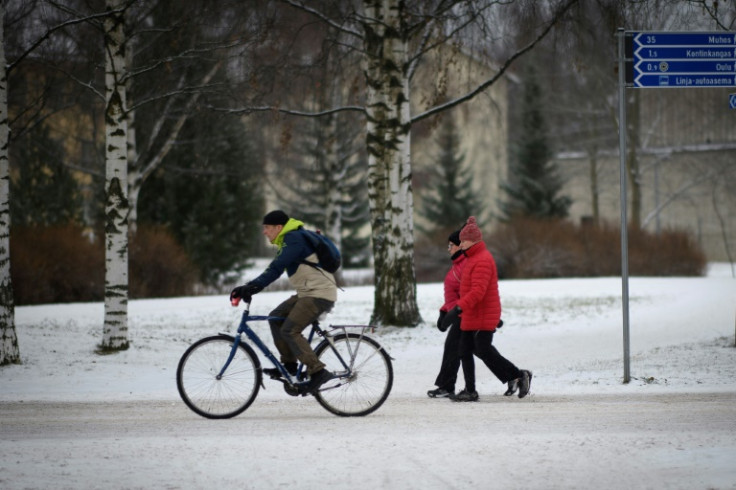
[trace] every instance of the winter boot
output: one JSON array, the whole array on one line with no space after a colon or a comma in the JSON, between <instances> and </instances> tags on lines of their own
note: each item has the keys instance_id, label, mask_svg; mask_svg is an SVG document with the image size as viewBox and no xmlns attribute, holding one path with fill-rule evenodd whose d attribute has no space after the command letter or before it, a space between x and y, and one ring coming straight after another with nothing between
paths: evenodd
<instances>
[{"instance_id":1,"label":"winter boot","mask_svg":"<svg viewBox=\"0 0 736 490\"><path fill-rule=\"evenodd\" d=\"M508 383L508 388L504 394L504 396L511 396L515 394L517 392L519 385L520 378L515 379L511 380Z\"/></svg>"},{"instance_id":2,"label":"winter boot","mask_svg":"<svg viewBox=\"0 0 736 490\"><path fill-rule=\"evenodd\" d=\"M521 370L522 376L519 380L519 391L518 398L524 398L529 392L532 379L532 372L527 370Z\"/></svg>"},{"instance_id":3,"label":"winter boot","mask_svg":"<svg viewBox=\"0 0 736 490\"><path fill-rule=\"evenodd\" d=\"M471 402L478 401L479 396L476 390L471 391L464 389L459 393L450 399L454 401L459 402Z\"/></svg>"},{"instance_id":4,"label":"winter boot","mask_svg":"<svg viewBox=\"0 0 736 490\"><path fill-rule=\"evenodd\" d=\"M310 376L310 380L306 388L307 393L315 394L323 384L332 379L335 378L334 374L329 371L325 369L320 370Z\"/></svg>"},{"instance_id":5,"label":"winter boot","mask_svg":"<svg viewBox=\"0 0 736 490\"><path fill-rule=\"evenodd\" d=\"M279 369L274 367L275 368L266 368L262 370L264 374L268 375L271 379L278 379L282 377L282 373ZM297 372L297 363L293 362L287 362L283 364L290 376L296 376Z\"/></svg>"},{"instance_id":6,"label":"winter boot","mask_svg":"<svg viewBox=\"0 0 736 490\"><path fill-rule=\"evenodd\" d=\"M430 390L426 394L431 398L446 398L454 396L454 390L450 391L442 388L436 388L438 389Z\"/></svg>"}]
</instances>

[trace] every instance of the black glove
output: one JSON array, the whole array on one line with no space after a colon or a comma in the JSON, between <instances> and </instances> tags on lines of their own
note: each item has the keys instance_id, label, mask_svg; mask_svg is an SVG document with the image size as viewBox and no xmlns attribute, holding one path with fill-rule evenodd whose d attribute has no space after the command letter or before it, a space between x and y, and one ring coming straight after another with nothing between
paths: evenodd
<instances>
[{"instance_id":1,"label":"black glove","mask_svg":"<svg viewBox=\"0 0 736 490\"><path fill-rule=\"evenodd\" d=\"M499 319L499 321L496 327L497 329L501 328L504 324L503 320L501 319Z\"/></svg>"},{"instance_id":2,"label":"black glove","mask_svg":"<svg viewBox=\"0 0 736 490\"><path fill-rule=\"evenodd\" d=\"M258 286L251 283L246 284L235 288L231 291L230 299L239 298L246 302L250 302L252 295L256 294L264 288Z\"/></svg>"},{"instance_id":3,"label":"black glove","mask_svg":"<svg viewBox=\"0 0 736 490\"><path fill-rule=\"evenodd\" d=\"M442 328L442 323L447 313L448 312L442 311L440 311L439 316L437 322L437 328L442 332L446 331Z\"/></svg>"},{"instance_id":4,"label":"black glove","mask_svg":"<svg viewBox=\"0 0 736 490\"><path fill-rule=\"evenodd\" d=\"M460 319L459 316L462 311L460 307L456 306L446 314L441 324L438 328L443 332L452 326L460 323Z\"/></svg>"}]
</instances>

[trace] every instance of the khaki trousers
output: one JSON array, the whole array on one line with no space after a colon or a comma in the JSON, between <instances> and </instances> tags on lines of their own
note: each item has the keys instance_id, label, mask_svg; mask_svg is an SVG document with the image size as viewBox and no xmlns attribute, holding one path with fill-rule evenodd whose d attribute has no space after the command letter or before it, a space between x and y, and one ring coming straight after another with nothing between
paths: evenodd
<instances>
[{"instance_id":1,"label":"khaki trousers","mask_svg":"<svg viewBox=\"0 0 736 490\"><path fill-rule=\"evenodd\" d=\"M307 371L310 375L323 369L325 365L317 358L307 340L302 334L302 331L316 321L320 315L331 310L335 303L325 299L309 297L300 298L295 294L274 309L269 315L273 316L284 317L283 321L275 320L269 321L274 343L280 354L282 364L294 363L298 360L307 366Z\"/></svg>"}]
</instances>

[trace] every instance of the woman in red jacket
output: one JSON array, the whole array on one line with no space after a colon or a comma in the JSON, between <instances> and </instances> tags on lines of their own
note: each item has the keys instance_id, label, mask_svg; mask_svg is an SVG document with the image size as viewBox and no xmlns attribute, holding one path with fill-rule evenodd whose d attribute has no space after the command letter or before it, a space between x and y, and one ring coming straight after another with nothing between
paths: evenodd
<instances>
[{"instance_id":1,"label":"woman in red jacket","mask_svg":"<svg viewBox=\"0 0 736 490\"><path fill-rule=\"evenodd\" d=\"M518 397L523 399L529 392L532 374L529 370L521 370L501 355L492 344L493 336L501 316L501 305L498 290L498 279L495 261L482 240L482 234L476 223L475 218L471 216L460 233L460 247L468 258L460 283L460 298L455 307L446 317L446 321L453 316L460 316L460 353L465 381L465 389L451 398L456 401L478 401L478 394L475 388L475 374L473 354L480 358L500 381L508 384L507 394L513 394L518 386Z\"/></svg>"},{"instance_id":2,"label":"woman in red jacket","mask_svg":"<svg viewBox=\"0 0 736 490\"><path fill-rule=\"evenodd\" d=\"M466 257L460 247L459 229L448 236L448 250L453 264L444 279L444 303L440 309L437 326L440 331L448 330L444 346L441 368L435 382L437 388L426 392L430 398L445 398L455 395L455 385L460 364L459 348L460 328L459 318L450 325L445 325L443 321L447 313L455 307L459 299L460 283L462 272L466 262Z\"/></svg>"}]
</instances>

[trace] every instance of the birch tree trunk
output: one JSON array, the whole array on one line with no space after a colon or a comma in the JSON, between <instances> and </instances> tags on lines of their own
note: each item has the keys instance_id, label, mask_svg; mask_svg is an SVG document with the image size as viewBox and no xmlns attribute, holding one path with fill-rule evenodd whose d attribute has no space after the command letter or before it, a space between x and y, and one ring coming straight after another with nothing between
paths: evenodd
<instances>
[{"instance_id":1,"label":"birch tree trunk","mask_svg":"<svg viewBox=\"0 0 736 490\"><path fill-rule=\"evenodd\" d=\"M416 283L413 256L413 206L410 157L410 94L408 72L408 43L401 26L404 3L400 0L364 0L366 17L364 42L366 59L365 74L367 85L367 120L368 181L375 267L375 302L371 323L401 326L412 326L422 322L416 300Z\"/></svg>"},{"instance_id":2,"label":"birch tree trunk","mask_svg":"<svg viewBox=\"0 0 736 490\"><path fill-rule=\"evenodd\" d=\"M105 186L106 202L106 223L105 232L106 254L105 289L105 315L103 331L103 338L100 348L104 351L124 350L128 348L128 318L127 314L128 292L128 221L127 152L126 91L124 81L126 66L125 49L124 12L112 12L123 6L121 0L106 0L106 9L111 13L104 21L105 32L106 72L105 78L106 94L105 130L106 134L106 182Z\"/></svg>"},{"instance_id":3,"label":"birch tree trunk","mask_svg":"<svg viewBox=\"0 0 736 490\"><path fill-rule=\"evenodd\" d=\"M8 153L9 141L9 127L7 97L7 78L6 61L4 47L4 2L0 2L0 366L20 363L20 356L14 320L14 303L12 282L10 267L10 182Z\"/></svg>"}]
</instances>

